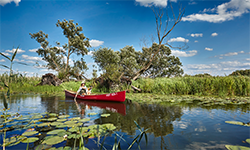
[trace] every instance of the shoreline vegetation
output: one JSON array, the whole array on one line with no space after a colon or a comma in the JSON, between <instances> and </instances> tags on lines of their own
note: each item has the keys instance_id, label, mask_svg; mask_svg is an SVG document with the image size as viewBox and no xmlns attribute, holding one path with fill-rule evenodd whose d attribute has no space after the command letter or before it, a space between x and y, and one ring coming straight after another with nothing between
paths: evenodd
<instances>
[{"instance_id":1,"label":"shoreline vegetation","mask_svg":"<svg viewBox=\"0 0 250 150\"><path fill-rule=\"evenodd\" d=\"M129 92L126 97L127 98L133 100L133 101L148 102L154 98L153 102L162 102L164 98L167 101L171 101L171 97L192 97L197 98L204 97L212 97L225 99L229 99L233 103L250 103L250 76L229 76L221 77L219 76L215 77L211 76L207 77L198 77L191 76L187 77L163 78L157 78L153 79L149 78L143 78L133 81L132 85L141 89L143 94L134 94L132 88L124 84L120 84L116 89L110 90L103 88L97 84L92 80L86 83L87 87L93 86L92 93L104 93L115 92L123 90L127 90ZM81 81L75 82L76 81L65 82L58 86L49 85L35 86L40 82L41 78L37 77L28 77L18 74L15 76L10 78L11 82L11 94L38 94L52 96L64 96L64 89L75 91L79 88ZM9 74L1 74L0 78L2 82L0 82L0 91L5 92L9 89L5 85L9 79ZM149 95L142 98L140 95Z\"/></svg>"}]
</instances>

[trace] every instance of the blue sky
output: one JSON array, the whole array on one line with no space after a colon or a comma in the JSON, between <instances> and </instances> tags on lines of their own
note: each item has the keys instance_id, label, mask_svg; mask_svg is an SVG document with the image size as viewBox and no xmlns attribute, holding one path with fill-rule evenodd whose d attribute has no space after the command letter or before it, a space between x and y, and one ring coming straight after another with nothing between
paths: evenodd
<instances>
[{"instance_id":1,"label":"blue sky","mask_svg":"<svg viewBox=\"0 0 250 150\"><path fill-rule=\"evenodd\" d=\"M110 1L102 0L94 0L90 1L84 0L10 0L0 0L0 51L6 55L11 56L12 49L19 46L19 50L16 58L16 62L23 62L29 64L29 67L15 63L12 68L20 73L25 73L29 76L39 75L39 76L52 71L45 68L37 68L33 66L37 60L40 64L44 63L35 51L40 47L39 43L30 38L29 33L35 33L41 30L49 35L49 39L50 45L55 46L57 41L63 44L67 42L67 40L62 33L62 29L56 26L57 20L73 20L83 27L83 32L85 36L89 38L92 46L89 50L96 49L100 47L108 47L114 50L119 50L127 45L132 46L137 50L141 50L143 45L140 39L146 39L149 47L152 43L151 36L156 40L156 27L154 14L149 6L157 6L170 8L169 1L172 4L176 14L178 13L178 5L181 3L184 8L185 5L185 13L182 20L166 38L166 42L174 46L188 45L188 49L184 50L180 50L172 48L172 54L179 57L183 65L184 73L189 74L208 73L212 75L218 75L222 76L227 75L236 70L250 69L250 29L249 23L250 19L250 0L174 0L125 0L121 1L115 0ZM94 63L90 53L83 57L88 65L89 69L85 76L91 77L92 67ZM0 55L0 64L9 65L9 61ZM170 18L169 27L173 24L173 18L170 9L169 14ZM7 72L6 68L0 67L0 73ZM78 59L74 55L71 60Z\"/></svg>"}]
</instances>

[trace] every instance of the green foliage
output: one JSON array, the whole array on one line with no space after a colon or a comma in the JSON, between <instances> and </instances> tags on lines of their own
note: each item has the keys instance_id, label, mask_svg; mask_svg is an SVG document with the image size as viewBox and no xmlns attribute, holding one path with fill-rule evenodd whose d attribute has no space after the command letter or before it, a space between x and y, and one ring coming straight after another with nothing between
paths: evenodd
<instances>
[{"instance_id":1,"label":"green foliage","mask_svg":"<svg viewBox=\"0 0 250 150\"><path fill-rule=\"evenodd\" d=\"M82 57L80 60L74 60L73 62L73 66L69 66L70 56L73 54L84 56L88 53L87 47L90 47L89 40L89 39L85 37L83 33L80 32L83 30L81 26L78 26L78 23L74 23L72 19L68 21L64 19L63 21L58 20L56 24L57 27L61 27L63 31L63 33L68 40L68 43L62 45L62 48L60 48L60 43L56 41L57 45L53 47L49 45L48 38L48 34L46 34L42 31L40 31L36 33L30 33L31 38L36 40L41 46L41 48L39 48L37 52L43 59L43 60L48 63L44 66L46 67L53 70L57 71L60 79L69 78L69 75L78 79L82 79L82 76L87 69L87 67L86 63Z\"/></svg>"},{"instance_id":2,"label":"green foliage","mask_svg":"<svg viewBox=\"0 0 250 150\"><path fill-rule=\"evenodd\" d=\"M185 77L169 78L143 79L139 79L133 82L133 85L141 89L145 93L166 94L187 95L187 94L192 95L205 95L232 96L236 95L237 96L249 96L250 94L250 77L244 76L236 77L231 76L227 77Z\"/></svg>"},{"instance_id":3,"label":"green foliage","mask_svg":"<svg viewBox=\"0 0 250 150\"><path fill-rule=\"evenodd\" d=\"M103 76L108 78L113 81L119 80L119 76L125 76L131 78L133 78L139 70L145 66L150 60L152 54L157 52L159 45L155 43L153 43L152 47L148 48L144 47L143 46L142 51L137 51L131 46L127 46L123 48L119 51L115 51L109 48L100 48L93 53L93 58L103 72ZM162 45L159 52L155 56L152 62L149 67L140 73L140 75L150 77L150 78L163 77L180 76L183 74L183 70L179 67L182 65L178 57L170 56L171 52L168 46Z\"/></svg>"},{"instance_id":4,"label":"green foliage","mask_svg":"<svg viewBox=\"0 0 250 150\"><path fill-rule=\"evenodd\" d=\"M250 76L250 69L247 69L243 70L237 70L231 73L229 76Z\"/></svg>"}]
</instances>

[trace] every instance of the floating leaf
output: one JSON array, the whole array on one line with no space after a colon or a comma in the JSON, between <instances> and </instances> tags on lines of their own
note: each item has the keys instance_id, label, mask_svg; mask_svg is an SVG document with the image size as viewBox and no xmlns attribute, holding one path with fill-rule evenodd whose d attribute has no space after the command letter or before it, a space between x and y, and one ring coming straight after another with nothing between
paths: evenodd
<instances>
[{"instance_id":1,"label":"floating leaf","mask_svg":"<svg viewBox=\"0 0 250 150\"><path fill-rule=\"evenodd\" d=\"M246 139L246 143L247 141L250 145L250 139Z\"/></svg>"},{"instance_id":2,"label":"floating leaf","mask_svg":"<svg viewBox=\"0 0 250 150\"><path fill-rule=\"evenodd\" d=\"M58 119L54 117L53 118L49 118L46 120L50 121L54 121Z\"/></svg>"},{"instance_id":3,"label":"floating leaf","mask_svg":"<svg viewBox=\"0 0 250 150\"><path fill-rule=\"evenodd\" d=\"M88 115L97 115L97 113L88 113Z\"/></svg>"},{"instance_id":4,"label":"floating leaf","mask_svg":"<svg viewBox=\"0 0 250 150\"><path fill-rule=\"evenodd\" d=\"M249 147L241 146L229 145L225 145L225 147L229 150L249 150Z\"/></svg>"},{"instance_id":5,"label":"floating leaf","mask_svg":"<svg viewBox=\"0 0 250 150\"><path fill-rule=\"evenodd\" d=\"M41 144L37 146L36 145L35 150L43 150L47 149L51 147L51 145Z\"/></svg>"},{"instance_id":6,"label":"floating leaf","mask_svg":"<svg viewBox=\"0 0 250 150\"><path fill-rule=\"evenodd\" d=\"M69 126L65 124L60 124L55 126L57 127L55 128L64 128Z\"/></svg>"},{"instance_id":7,"label":"floating leaf","mask_svg":"<svg viewBox=\"0 0 250 150\"><path fill-rule=\"evenodd\" d=\"M77 139L81 137L79 134L72 134L67 137L69 139L76 138Z\"/></svg>"},{"instance_id":8,"label":"floating leaf","mask_svg":"<svg viewBox=\"0 0 250 150\"><path fill-rule=\"evenodd\" d=\"M108 124L106 124L101 125L105 127L109 130L113 130L117 128L113 125L115 124L106 123Z\"/></svg>"},{"instance_id":9,"label":"floating leaf","mask_svg":"<svg viewBox=\"0 0 250 150\"><path fill-rule=\"evenodd\" d=\"M110 116L110 114L102 114L101 117L106 117Z\"/></svg>"},{"instance_id":10,"label":"floating leaf","mask_svg":"<svg viewBox=\"0 0 250 150\"><path fill-rule=\"evenodd\" d=\"M47 133L48 135L53 134L59 134L61 132L66 132L66 130L62 129L56 129L58 130L54 130Z\"/></svg>"},{"instance_id":11,"label":"floating leaf","mask_svg":"<svg viewBox=\"0 0 250 150\"><path fill-rule=\"evenodd\" d=\"M74 124L78 121L66 121L68 122L64 122L64 124L70 125L73 124Z\"/></svg>"},{"instance_id":12,"label":"floating leaf","mask_svg":"<svg viewBox=\"0 0 250 150\"><path fill-rule=\"evenodd\" d=\"M225 123L239 125L244 125L244 123L243 122L235 121L225 121Z\"/></svg>"},{"instance_id":13,"label":"floating leaf","mask_svg":"<svg viewBox=\"0 0 250 150\"><path fill-rule=\"evenodd\" d=\"M60 143L64 141L64 137L56 136L54 136L48 139L44 140L42 144L53 145Z\"/></svg>"},{"instance_id":14,"label":"floating leaf","mask_svg":"<svg viewBox=\"0 0 250 150\"><path fill-rule=\"evenodd\" d=\"M66 119L58 119L56 120L62 122L68 120Z\"/></svg>"},{"instance_id":15,"label":"floating leaf","mask_svg":"<svg viewBox=\"0 0 250 150\"><path fill-rule=\"evenodd\" d=\"M67 118L71 115L62 115L60 116L58 117L60 118Z\"/></svg>"},{"instance_id":16,"label":"floating leaf","mask_svg":"<svg viewBox=\"0 0 250 150\"><path fill-rule=\"evenodd\" d=\"M50 113L49 116L52 117L56 117L58 115L55 113Z\"/></svg>"},{"instance_id":17,"label":"floating leaf","mask_svg":"<svg viewBox=\"0 0 250 150\"><path fill-rule=\"evenodd\" d=\"M51 124L49 123L42 123L37 125L39 127L49 126Z\"/></svg>"},{"instance_id":18,"label":"floating leaf","mask_svg":"<svg viewBox=\"0 0 250 150\"><path fill-rule=\"evenodd\" d=\"M52 121L51 126L63 125L63 123L61 122L53 122Z\"/></svg>"},{"instance_id":19,"label":"floating leaf","mask_svg":"<svg viewBox=\"0 0 250 150\"><path fill-rule=\"evenodd\" d=\"M32 143L40 139L36 137L29 137L31 138L26 138L26 139L21 142L23 143Z\"/></svg>"},{"instance_id":20,"label":"floating leaf","mask_svg":"<svg viewBox=\"0 0 250 150\"><path fill-rule=\"evenodd\" d=\"M90 121L90 118L83 118L85 119L80 119L79 122L86 122Z\"/></svg>"},{"instance_id":21,"label":"floating leaf","mask_svg":"<svg viewBox=\"0 0 250 150\"><path fill-rule=\"evenodd\" d=\"M30 136L38 133L38 131L27 131L23 133L22 136Z\"/></svg>"},{"instance_id":22,"label":"floating leaf","mask_svg":"<svg viewBox=\"0 0 250 150\"><path fill-rule=\"evenodd\" d=\"M78 117L73 117L75 118L71 118L71 120L80 120L82 118Z\"/></svg>"}]
</instances>

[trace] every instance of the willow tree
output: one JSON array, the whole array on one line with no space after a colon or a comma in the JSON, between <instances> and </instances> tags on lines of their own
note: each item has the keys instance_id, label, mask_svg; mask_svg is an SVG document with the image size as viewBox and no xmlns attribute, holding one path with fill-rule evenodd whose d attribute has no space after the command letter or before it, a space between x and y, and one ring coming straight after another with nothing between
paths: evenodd
<instances>
[{"instance_id":1,"label":"willow tree","mask_svg":"<svg viewBox=\"0 0 250 150\"><path fill-rule=\"evenodd\" d=\"M159 46L157 43L153 43L153 45L149 48L144 47L141 51L137 51L131 46L126 46L119 51L115 51L110 48L99 48L93 52L93 58L99 67L103 72L103 76L113 81L117 81L118 82L121 77L124 76L129 78L133 78L140 69L150 60L151 54L157 51ZM171 49L167 46L161 46L159 51L151 63L151 64L141 75L145 77L155 78L156 77L162 77L179 76L183 74L183 70L181 68L182 64L179 59L179 58L171 55Z\"/></svg>"},{"instance_id":2,"label":"willow tree","mask_svg":"<svg viewBox=\"0 0 250 150\"><path fill-rule=\"evenodd\" d=\"M88 69L86 63L83 58L76 60L72 61L72 63L70 66L70 57L74 54L78 56L82 56L82 57L88 53L88 49L86 48L90 47L89 41L81 31L83 31L82 27L77 24L79 23L74 23L72 19L68 21L64 19L63 21L58 20L56 24L57 27L61 27L63 31L63 33L68 40L68 42L61 46L59 42L56 42L56 46L53 46L49 45L48 38L48 34L46 34L42 31L40 31L36 33L29 33L32 39L35 39L41 46L42 47L37 50L38 56L39 54L46 63L47 64L43 66L58 72L58 74L59 78L64 79L62 78L67 78L70 76L77 77L75 78L80 79L85 76L83 76L84 72Z\"/></svg>"},{"instance_id":3,"label":"willow tree","mask_svg":"<svg viewBox=\"0 0 250 150\"><path fill-rule=\"evenodd\" d=\"M153 52L147 55L149 56L147 61L145 61L141 68L137 71L132 79L135 80L141 75L145 73L151 67L154 60L160 52L162 46L166 45L170 47L172 47L166 40L166 39L171 32L176 26L177 24L181 22L182 18L183 17L185 8L182 8L180 4L179 7L178 16L175 15L174 10L171 3L169 1L170 6L169 6L171 10L173 18L171 20L175 21L174 22L169 29L170 22L169 24L170 20L168 13L168 11L167 7L157 7L151 6L151 8L155 16L156 25L156 29L157 41L158 46L156 50L157 51L151 51ZM181 49L184 47L178 47L177 48Z\"/></svg>"}]
</instances>

